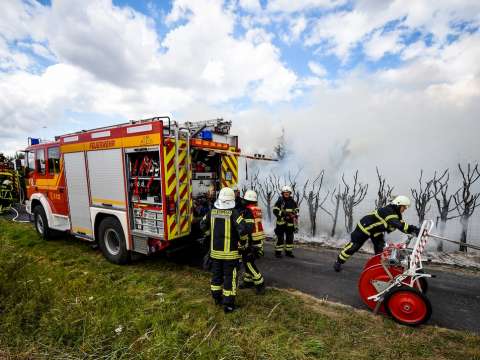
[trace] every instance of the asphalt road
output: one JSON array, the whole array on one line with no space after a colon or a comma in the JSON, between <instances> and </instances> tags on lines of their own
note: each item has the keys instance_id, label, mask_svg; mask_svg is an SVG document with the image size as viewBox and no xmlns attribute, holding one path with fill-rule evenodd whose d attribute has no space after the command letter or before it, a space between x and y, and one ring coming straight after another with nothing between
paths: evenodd
<instances>
[{"instance_id":1,"label":"asphalt road","mask_svg":"<svg viewBox=\"0 0 480 360\"><path fill-rule=\"evenodd\" d=\"M284 257L279 259L274 257L272 244L266 244L265 256L258 261L258 266L264 275L267 286L296 289L315 297L345 304L361 309L369 310L363 303L358 293L357 282L364 265L370 256L364 254L356 253L344 267L340 273L335 273L332 267L338 251L322 248L296 248L294 259ZM429 287L427 295L432 304L433 312L429 324L455 329L468 330L480 333L480 272L466 272L456 269L443 266L428 266L426 273L436 274L436 278L428 279Z\"/></svg>"}]
</instances>

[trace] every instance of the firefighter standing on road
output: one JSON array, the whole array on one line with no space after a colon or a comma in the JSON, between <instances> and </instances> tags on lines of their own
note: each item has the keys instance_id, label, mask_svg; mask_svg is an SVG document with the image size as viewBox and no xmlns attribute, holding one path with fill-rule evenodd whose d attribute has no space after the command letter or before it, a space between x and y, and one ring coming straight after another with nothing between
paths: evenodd
<instances>
[{"instance_id":1,"label":"firefighter standing on road","mask_svg":"<svg viewBox=\"0 0 480 360\"><path fill-rule=\"evenodd\" d=\"M277 236L277 241L275 249L275 253L276 257L282 257L282 250L285 250L285 255L294 258L293 252L294 244L293 246L294 233L297 229L297 220L299 211L296 201L291 197L292 193L292 189L289 185L282 188L281 196L274 205L273 212L276 218L276 224L275 233Z\"/></svg>"},{"instance_id":2,"label":"firefighter standing on road","mask_svg":"<svg viewBox=\"0 0 480 360\"><path fill-rule=\"evenodd\" d=\"M235 195L233 190L229 188L222 188L217 199L214 204L214 208L207 213L202 220L201 225L202 230L207 233L210 232L210 256L212 261L211 266L212 275L211 284L211 293L214 300L217 305L223 305L226 314L235 310L235 300L237 284L237 272L240 255L240 251L246 246L240 243L240 238L247 234L247 231L243 217L235 208Z\"/></svg>"},{"instance_id":3,"label":"firefighter standing on road","mask_svg":"<svg viewBox=\"0 0 480 360\"><path fill-rule=\"evenodd\" d=\"M243 215L245 222L249 229L248 240L247 238L246 249L242 256L242 261L245 267L243 282L240 286L240 288L246 288L255 287L257 294L263 294L265 291L264 279L262 275L255 264L255 260L263 255L263 242L265 238L262 221L262 212L260 208L257 204L257 193L252 190L247 190L243 198L245 207L243 213Z\"/></svg>"},{"instance_id":4,"label":"firefighter standing on road","mask_svg":"<svg viewBox=\"0 0 480 360\"><path fill-rule=\"evenodd\" d=\"M415 226L407 224L402 218L402 214L411 204L410 199L405 196L397 196L391 203L384 207L378 209L362 218L359 222L354 230L351 234L351 241L343 247L334 265L334 270L338 272L341 270L343 264L356 252L362 247L366 240L371 239L373 243L375 255L381 253L385 245L384 234L385 232L389 233L397 229L404 233L418 235L419 229Z\"/></svg>"}]
</instances>

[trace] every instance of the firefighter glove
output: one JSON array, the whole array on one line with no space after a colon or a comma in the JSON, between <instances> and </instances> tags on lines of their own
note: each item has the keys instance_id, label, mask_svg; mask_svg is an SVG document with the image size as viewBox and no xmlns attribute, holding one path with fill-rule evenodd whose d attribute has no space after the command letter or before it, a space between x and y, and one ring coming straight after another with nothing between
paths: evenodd
<instances>
[{"instance_id":1,"label":"firefighter glove","mask_svg":"<svg viewBox=\"0 0 480 360\"><path fill-rule=\"evenodd\" d=\"M418 236L420 229L418 227L411 225L410 224L408 231L409 229L409 233L413 235Z\"/></svg>"}]
</instances>

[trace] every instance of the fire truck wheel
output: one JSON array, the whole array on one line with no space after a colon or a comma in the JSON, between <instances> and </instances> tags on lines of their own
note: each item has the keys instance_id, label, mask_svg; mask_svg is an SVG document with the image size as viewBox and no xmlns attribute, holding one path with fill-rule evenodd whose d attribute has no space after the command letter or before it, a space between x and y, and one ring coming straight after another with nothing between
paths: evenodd
<instances>
[{"instance_id":1,"label":"fire truck wheel","mask_svg":"<svg viewBox=\"0 0 480 360\"><path fill-rule=\"evenodd\" d=\"M34 222L35 228L38 233L42 238L46 240L50 239L52 232L48 225L48 222L45 211L41 205L38 205L33 208Z\"/></svg>"},{"instance_id":2,"label":"fire truck wheel","mask_svg":"<svg viewBox=\"0 0 480 360\"><path fill-rule=\"evenodd\" d=\"M420 325L426 322L430 319L432 312L431 304L427 297L417 289L406 286L401 286L391 290L386 296L384 302L387 313L398 323L405 325L414 326Z\"/></svg>"},{"instance_id":3,"label":"fire truck wheel","mask_svg":"<svg viewBox=\"0 0 480 360\"><path fill-rule=\"evenodd\" d=\"M127 264L130 260L130 253L127 248L123 229L119 221L113 217L107 217L101 221L99 228L99 245L104 256L111 262L117 264Z\"/></svg>"}]
</instances>

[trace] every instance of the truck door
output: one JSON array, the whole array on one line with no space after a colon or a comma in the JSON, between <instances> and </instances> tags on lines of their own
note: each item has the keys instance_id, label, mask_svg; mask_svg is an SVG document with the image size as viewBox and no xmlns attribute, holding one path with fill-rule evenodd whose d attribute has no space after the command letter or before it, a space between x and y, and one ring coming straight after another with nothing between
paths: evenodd
<instances>
[{"instance_id":1,"label":"truck door","mask_svg":"<svg viewBox=\"0 0 480 360\"><path fill-rule=\"evenodd\" d=\"M63 155L64 159L65 175L68 192L68 201L70 213L70 217L72 232L93 238L92 226L90 217L89 196L85 159L85 153L83 152L78 152L66 153Z\"/></svg>"},{"instance_id":2,"label":"truck door","mask_svg":"<svg viewBox=\"0 0 480 360\"><path fill-rule=\"evenodd\" d=\"M63 165L61 160L59 146L55 146L47 147L47 169L49 182L47 192L47 196L51 204L53 214L68 215L67 202L65 188L64 172Z\"/></svg>"},{"instance_id":3,"label":"truck door","mask_svg":"<svg viewBox=\"0 0 480 360\"><path fill-rule=\"evenodd\" d=\"M88 168L92 206L107 207L122 210L126 210L126 203L124 169L122 149L116 147L115 149L88 151Z\"/></svg>"}]
</instances>

